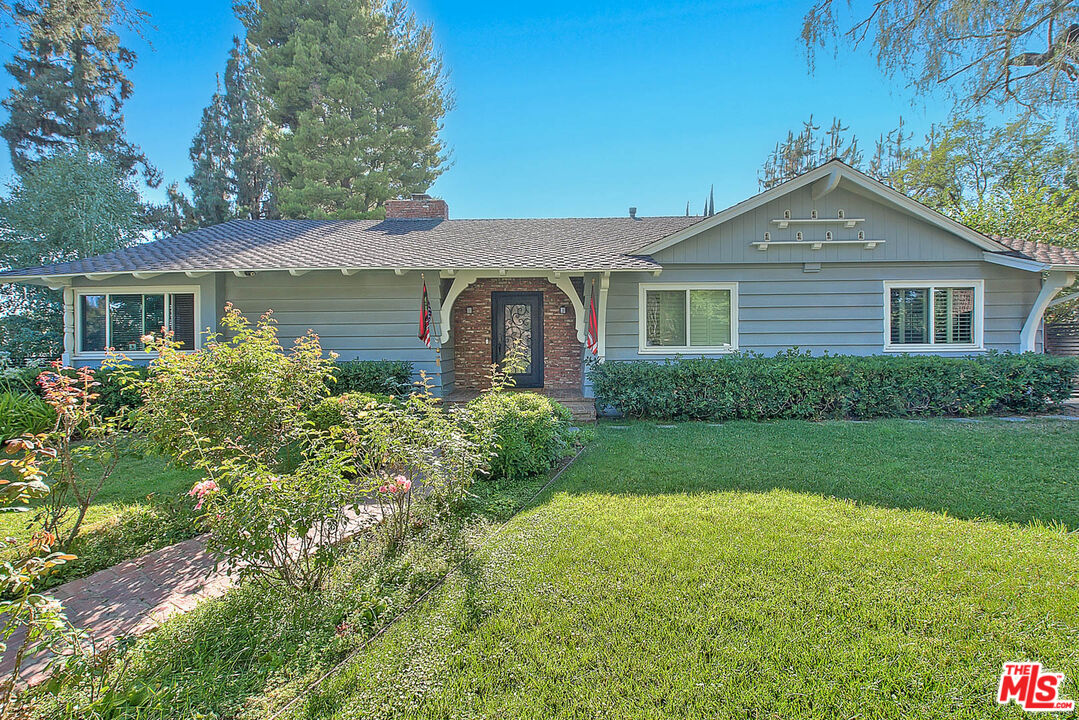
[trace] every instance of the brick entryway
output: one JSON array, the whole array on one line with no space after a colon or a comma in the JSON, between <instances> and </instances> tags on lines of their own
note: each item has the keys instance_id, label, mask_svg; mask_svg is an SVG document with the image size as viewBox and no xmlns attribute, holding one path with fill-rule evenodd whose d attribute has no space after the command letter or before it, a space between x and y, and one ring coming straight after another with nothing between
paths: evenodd
<instances>
[{"instance_id":1,"label":"brick entryway","mask_svg":"<svg viewBox=\"0 0 1079 720\"><path fill-rule=\"evenodd\" d=\"M578 341L574 308L569 298L556 286L544 278L481 278L464 290L455 301L452 313L455 390L464 391L488 388L492 358L492 293L542 293L543 358L542 388L547 392L580 395L582 387L582 343Z\"/></svg>"}]
</instances>

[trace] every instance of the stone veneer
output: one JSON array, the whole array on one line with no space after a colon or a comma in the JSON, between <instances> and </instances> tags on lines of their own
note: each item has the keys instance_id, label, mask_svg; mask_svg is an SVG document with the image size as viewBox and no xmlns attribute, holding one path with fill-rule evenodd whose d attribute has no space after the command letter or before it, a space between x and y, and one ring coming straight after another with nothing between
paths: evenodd
<instances>
[{"instance_id":1,"label":"stone veneer","mask_svg":"<svg viewBox=\"0 0 1079 720\"><path fill-rule=\"evenodd\" d=\"M544 389L560 391L580 391L582 386L582 343L577 340L574 308L569 298L556 286L543 278L482 278L466 288L455 301L452 313L453 349L455 380L455 387L459 389L484 389L489 385L491 357L492 292L543 292ZM466 307L473 307L473 314L467 314ZM565 315L560 312L561 306L566 308Z\"/></svg>"}]
</instances>

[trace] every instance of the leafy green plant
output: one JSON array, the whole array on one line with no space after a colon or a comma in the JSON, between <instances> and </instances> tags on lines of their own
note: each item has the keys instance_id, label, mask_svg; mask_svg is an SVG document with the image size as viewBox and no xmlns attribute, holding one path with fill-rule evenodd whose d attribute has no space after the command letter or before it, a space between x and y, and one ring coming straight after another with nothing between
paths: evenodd
<instances>
[{"instance_id":1,"label":"leafy green plant","mask_svg":"<svg viewBox=\"0 0 1079 720\"><path fill-rule=\"evenodd\" d=\"M270 468L292 463L287 449L306 434L307 411L327 395L326 381L331 377L332 357L325 358L318 337L311 332L299 338L287 352L282 348L271 312L264 315L253 325L235 308L228 304L221 322L226 334L209 335L198 353L182 353L170 337L148 338L148 349L158 354L149 377L119 358L105 363L114 372L123 373L127 387L137 391L144 403L130 415L134 427L143 432L158 449L182 463L205 468L229 457L249 457Z\"/></svg>"},{"instance_id":2,"label":"leafy green plant","mask_svg":"<svg viewBox=\"0 0 1079 720\"><path fill-rule=\"evenodd\" d=\"M55 423L56 415L52 407L39 397L28 393L0 392L0 444L27 433L34 434L45 432Z\"/></svg>"},{"instance_id":3,"label":"leafy green plant","mask_svg":"<svg viewBox=\"0 0 1079 720\"><path fill-rule=\"evenodd\" d=\"M395 401L393 396L362 393L350 393L342 395L325 398L312 408L308 413L308 417L316 429L326 431L333 427L343 425L351 419L355 418L359 412L369 409L381 404Z\"/></svg>"},{"instance_id":4,"label":"leafy green plant","mask_svg":"<svg viewBox=\"0 0 1079 720\"><path fill-rule=\"evenodd\" d=\"M387 544L392 550L403 541L410 526L412 492L422 483L428 499L447 507L455 506L463 500L477 475L486 469L493 445L487 426L475 423L464 411L446 412L431 391L429 379L422 374L417 391L399 402L372 404L346 412L344 425L336 432L352 455L355 471L361 491L373 493L382 506L386 520L383 524Z\"/></svg>"},{"instance_id":5,"label":"leafy green plant","mask_svg":"<svg viewBox=\"0 0 1079 720\"><path fill-rule=\"evenodd\" d=\"M336 362L333 368L333 379L330 383L330 393L337 395L360 393L379 395L397 395L406 394L410 389L413 376L413 366L411 362L386 360L376 361L359 361L353 360Z\"/></svg>"},{"instance_id":6,"label":"leafy green plant","mask_svg":"<svg viewBox=\"0 0 1079 720\"><path fill-rule=\"evenodd\" d=\"M288 472L275 471L254 456L238 455L201 465L209 479L195 485L189 494L199 497L195 510L206 508L199 523L210 532L208 547L223 557L225 565L243 577L252 577L264 583L305 591L320 587L325 575L341 551L341 544L350 530L348 510L358 502L357 488L345 475L351 456L329 439L321 436L310 438L301 451L298 465Z\"/></svg>"},{"instance_id":7,"label":"leafy green plant","mask_svg":"<svg viewBox=\"0 0 1079 720\"><path fill-rule=\"evenodd\" d=\"M97 403L98 397L93 369L84 367L76 370L57 366L54 371L43 371L37 380L44 396L42 401L53 411L54 421L43 432L22 435L19 442L8 442L8 448L14 452L21 451L23 456L20 462L4 461L17 473L40 474L41 479L48 478L50 490L38 507L34 517L44 533L54 539L48 543L66 551L78 535L87 512L98 492L114 471L119 460L122 435L118 430L115 419L103 416Z\"/></svg>"},{"instance_id":8,"label":"leafy green plant","mask_svg":"<svg viewBox=\"0 0 1079 720\"><path fill-rule=\"evenodd\" d=\"M716 359L711 358L596 363L588 371L598 403L615 409L631 417L681 418L710 420L796 418L807 419L897 417L948 415L970 416L1001 412L1039 412L1069 396L1079 365L1079 360L1035 354L990 353L980 356L954 358L931 356L814 356L794 350L770 358L748 353Z\"/></svg>"},{"instance_id":9,"label":"leafy green plant","mask_svg":"<svg viewBox=\"0 0 1079 720\"><path fill-rule=\"evenodd\" d=\"M521 392L488 392L468 403L466 407L468 420L475 427L488 428L496 446L490 468L490 478L516 480L546 472L560 459L566 455L570 444L569 422L571 415L568 409L551 399L535 393Z\"/></svg>"}]
</instances>

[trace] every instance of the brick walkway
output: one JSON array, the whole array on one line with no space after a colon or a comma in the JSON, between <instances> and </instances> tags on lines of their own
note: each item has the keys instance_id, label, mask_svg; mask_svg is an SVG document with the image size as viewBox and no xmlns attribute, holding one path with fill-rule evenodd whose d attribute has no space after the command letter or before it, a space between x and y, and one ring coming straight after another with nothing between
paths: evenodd
<instances>
[{"instance_id":1,"label":"brick walkway","mask_svg":"<svg viewBox=\"0 0 1079 720\"><path fill-rule=\"evenodd\" d=\"M83 578L56 587L44 594L57 598L63 603L68 619L74 626L88 632L101 648L123 636L140 635L154 629L172 615L191 611L200 600L221 596L234 585L236 577L220 569L214 570L215 559L206 549L205 535L155 551L135 560L125 562ZM45 671L50 656L46 654L24 659L20 684L33 685L47 678ZM349 524L345 537L354 535L374 522L379 516L377 505L365 505L356 513L349 512ZM9 651L0 661L0 678L6 677L12 669L15 653L25 634L20 630L8 640Z\"/></svg>"}]
</instances>

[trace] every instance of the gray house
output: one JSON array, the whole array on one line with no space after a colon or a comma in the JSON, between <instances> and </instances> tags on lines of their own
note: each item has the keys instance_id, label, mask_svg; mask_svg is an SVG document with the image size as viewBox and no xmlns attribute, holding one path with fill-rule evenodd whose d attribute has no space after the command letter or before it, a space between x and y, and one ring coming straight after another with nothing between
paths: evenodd
<instances>
[{"instance_id":1,"label":"gray house","mask_svg":"<svg viewBox=\"0 0 1079 720\"><path fill-rule=\"evenodd\" d=\"M594 354L602 361L722 355L743 349L771 354L790 348L845 354L916 353L964 355L989 351L1041 351L1042 314L1060 290L1074 282L1079 253L1050 245L983 235L929 209L835 160L710 217L489 220L450 220L446 202L423 195L388 202L386 221L234 221L89 259L3 273L1 277L65 290L64 361L79 364L101 361L109 347L142 358L140 336L166 326L189 348L199 348L205 330L216 328L226 302L252 317L272 308L284 339L317 330L325 347L348 359L401 359L428 373L447 398L466 397L485 385L488 366L514 344L525 347L528 363L517 382L590 407L585 369L588 310L593 301L599 323ZM422 283L427 282L435 327L429 348L417 336Z\"/></svg>"}]
</instances>

